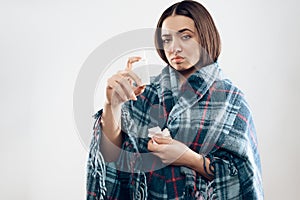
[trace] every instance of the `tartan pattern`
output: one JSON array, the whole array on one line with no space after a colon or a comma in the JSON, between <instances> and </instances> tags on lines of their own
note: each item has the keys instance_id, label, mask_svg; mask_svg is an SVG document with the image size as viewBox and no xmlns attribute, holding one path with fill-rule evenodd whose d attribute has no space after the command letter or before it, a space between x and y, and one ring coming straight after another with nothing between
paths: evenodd
<instances>
[{"instance_id":1,"label":"tartan pattern","mask_svg":"<svg viewBox=\"0 0 300 200\"><path fill-rule=\"evenodd\" d=\"M241 91L233 85L229 80L221 79L221 71L216 62L199 70L189 77L186 83L179 87L179 74L172 68L168 66L164 68L159 76L152 78L151 83L139 97L137 101L129 101L123 105L121 118L122 124L123 140L122 151L118 161L114 163L105 163L99 148L99 142L101 138L101 128L98 121L101 117L102 110L95 114L94 134L91 143L87 167L87 200L108 199L123 199L119 196L121 187L120 176L127 171L128 181L127 189L131 199L263 199L260 159L257 147L257 140L254 126L250 111ZM170 165L162 167L160 160L154 157L145 157L143 153L149 153L147 149L148 137L147 139L148 129L155 126L167 127L170 131L172 137L184 143L194 151L209 157L214 168L215 179L210 182L193 170L187 167Z\"/></svg>"}]
</instances>

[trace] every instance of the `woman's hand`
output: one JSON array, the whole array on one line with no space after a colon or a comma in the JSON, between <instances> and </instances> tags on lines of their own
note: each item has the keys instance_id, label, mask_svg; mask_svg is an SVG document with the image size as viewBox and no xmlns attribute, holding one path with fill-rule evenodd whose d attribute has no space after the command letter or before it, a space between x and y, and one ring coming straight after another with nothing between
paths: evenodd
<instances>
[{"instance_id":1,"label":"woman's hand","mask_svg":"<svg viewBox=\"0 0 300 200\"><path fill-rule=\"evenodd\" d=\"M173 139L170 137L162 137L154 136L148 143L148 150L153 152L153 154L159 157L164 164L169 164L188 167L198 172L209 180L212 180L214 177L214 175L209 166L210 165L210 161L206 158L203 157L189 148L184 144L178 141ZM205 171L204 166L205 165L207 172ZM205 163L204 161L203 159L205 159Z\"/></svg>"},{"instance_id":2,"label":"woman's hand","mask_svg":"<svg viewBox=\"0 0 300 200\"><path fill-rule=\"evenodd\" d=\"M191 163L191 159L193 159L194 153L195 153L184 144L178 141L173 139L170 137L162 137L154 136L148 143L148 150L153 152L153 154L157 156L161 159L164 164L181 165L190 167Z\"/></svg>"},{"instance_id":3,"label":"woman's hand","mask_svg":"<svg viewBox=\"0 0 300 200\"><path fill-rule=\"evenodd\" d=\"M132 65L134 62L138 62L141 58L142 57L133 57L128 60L126 69L118 72L108 79L107 83L106 92L106 103L115 106L120 104L129 100L136 100L136 96L140 95L144 90L146 86L142 86L141 80L132 70ZM134 81L138 86L139 87L135 87L133 84Z\"/></svg>"}]
</instances>

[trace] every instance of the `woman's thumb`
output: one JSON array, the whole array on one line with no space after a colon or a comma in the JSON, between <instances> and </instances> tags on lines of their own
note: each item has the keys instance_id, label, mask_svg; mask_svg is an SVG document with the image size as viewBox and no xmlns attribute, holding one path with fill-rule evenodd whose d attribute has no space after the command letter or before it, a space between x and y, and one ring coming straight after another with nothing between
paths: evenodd
<instances>
[{"instance_id":1,"label":"woman's thumb","mask_svg":"<svg viewBox=\"0 0 300 200\"><path fill-rule=\"evenodd\" d=\"M167 137L153 136L152 139L158 144L170 144L172 140L172 138L171 137Z\"/></svg>"}]
</instances>

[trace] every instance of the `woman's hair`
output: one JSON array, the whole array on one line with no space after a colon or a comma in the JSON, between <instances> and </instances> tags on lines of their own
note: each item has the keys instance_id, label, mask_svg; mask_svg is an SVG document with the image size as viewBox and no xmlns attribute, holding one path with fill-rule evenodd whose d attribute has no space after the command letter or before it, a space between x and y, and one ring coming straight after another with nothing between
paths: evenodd
<instances>
[{"instance_id":1,"label":"woman's hair","mask_svg":"<svg viewBox=\"0 0 300 200\"><path fill-rule=\"evenodd\" d=\"M219 55L221 50L221 43L219 34L217 29L211 16L204 6L199 3L195 1L189 0L185 0L180 2L176 3L165 10L161 16L157 24L155 35L155 43L156 49L160 57L168 64L168 61L165 54L161 37L161 31L162 25L165 19L170 16L180 15L185 16L190 18L194 21L196 29L199 39L199 44L201 48L200 53L201 53L199 63L202 66L210 64L217 61Z\"/></svg>"}]
</instances>

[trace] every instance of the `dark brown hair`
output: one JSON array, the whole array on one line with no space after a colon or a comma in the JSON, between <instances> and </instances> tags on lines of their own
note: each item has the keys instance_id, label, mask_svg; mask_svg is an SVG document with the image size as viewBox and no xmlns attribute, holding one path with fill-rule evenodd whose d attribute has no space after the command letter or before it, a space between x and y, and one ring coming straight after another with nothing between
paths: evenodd
<instances>
[{"instance_id":1,"label":"dark brown hair","mask_svg":"<svg viewBox=\"0 0 300 200\"><path fill-rule=\"evenodd\" d=\"M221 42L219 34L217 29L211 16L205 7L199 3L195 1L189 0L185 0L174 4L165 10L161 16L157 24L155 35L155 43L156 49L160 57L167 63L168 63L164 50L161 37L161 29L163 22L167 17L177 15L182 15L190 18L194 21L196 29L198 34L201 51L201 58L199 58L199 62L202 66L210 64L217 61L219 55L221 50Z\"/></svg>"}]
</instances>

